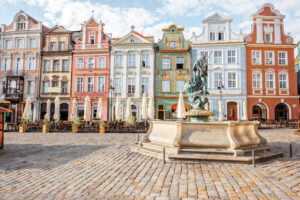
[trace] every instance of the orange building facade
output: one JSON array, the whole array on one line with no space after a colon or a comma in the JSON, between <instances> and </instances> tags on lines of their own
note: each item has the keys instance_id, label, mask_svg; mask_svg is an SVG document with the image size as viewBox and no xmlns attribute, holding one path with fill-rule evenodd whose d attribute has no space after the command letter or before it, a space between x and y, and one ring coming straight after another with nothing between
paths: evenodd
<instances>
[{"instance_id":1,"label":"orange building facade","mask_svg":"<svg viewBox=\"0 0 300 200\"><path fill-rule=\"evenodd\" d=\"M102 98L103 105L102 106L102 120L107 120L108 99L109 81L109 49L110 37L103 32L104 25L100 20L99 24L92 16L88 21L82 24L81 31L73 34L73 39L76 43L73 52L72 86L71 97L71 103L75 97L77 101L78 113L78 117L83 117L84 109L84 100L86 96L89 96L91 100L91 120L96 118L97 105L99 98ZM70 115L72 112L72 102L70 105Z\"/></svg>"},{"instance_id":2,"label":"orange building facade","mask_svg":"<svg viewBox=\"0 0 300 200\"><path fill-rule=\"evenodd\" d=\"M284 33L284 20L285 16L275 9L272 4L266 4L252 16L252 33L246 36L245 39L247 43L246 48L246 55L247 59L246 63L247 71L247 90L248 118L258 120L265 122L268 120L278 120L276 121L286 120L299 119L299 97L297 91L297 74L294 68L294 51L295 45L292 38Z\"/></svg>"}]
</instances>

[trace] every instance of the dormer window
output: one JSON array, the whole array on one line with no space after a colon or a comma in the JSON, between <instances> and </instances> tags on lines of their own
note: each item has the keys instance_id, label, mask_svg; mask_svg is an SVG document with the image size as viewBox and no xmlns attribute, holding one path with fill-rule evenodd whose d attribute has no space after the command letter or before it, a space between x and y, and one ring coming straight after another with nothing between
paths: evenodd
<instances>
[{"instance_id":1,"label":"dormer window","mask_svg":"<svg viewBox=\"0 0 300 200\"><path fill-rule=\"evenodd\" d=\"M215 33L211 32L209 36L210 38L209 37L210 41L214 41L215 39Z\"/></svg>"},{"instance_id":2,"label":"dormer window","mask_svg":"<svg viewBox=\"0 0 300 200\"><path fill-rule=\"evenodd\" d=\"M272 41L272 37L271 33L266 33L265 36L265 43L271 43Z\"/></svg>"},{"instance_id":3,"label":"dormer window","mask_svg":"<svg viewBox=\"0 0 300 200\"><path fill-rule=\"evenodd\" d=\"M170 48L176 48L176 42L175 41L171 41L169 45L170 45Z\"/></svg>"},{"instance_id":4,"label":"dormer window","mask_svg":"<svg viewBox=\"0 0 300 200\"><path fill-rule=\"evenodd\" d=\"M89 32L89 43L91 44L95 44L96 40L95 42L95 32Z\"/></svg>"},{"instance_id":5,"label":"dormer window","mask_svg":"<svg viewBox=\"0 0 300 200\"><path fill-rule=\"evenodd\" d=\"M26 26L25 21L25 17L24 16L20 16L18 20L17 21L17 29L20 30L25 30L25 24Z\"/></svg>"},{"instance_id":6,"label":"dormer window","mask_svg":"<svg viewBox=\"0 0 300 200\"><path fill-rule=\"evenodd\" d=\"M223 41L224 39L224 32L219 32L218 35L218 40Z\"/></svg>"}]
</instances>

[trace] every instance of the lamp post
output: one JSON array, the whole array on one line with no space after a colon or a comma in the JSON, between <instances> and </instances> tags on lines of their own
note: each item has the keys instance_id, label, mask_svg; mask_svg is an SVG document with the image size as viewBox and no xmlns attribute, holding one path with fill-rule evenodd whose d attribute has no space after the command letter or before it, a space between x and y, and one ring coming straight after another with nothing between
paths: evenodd
<instances>
[{"instance_id":1,"label":"lamp post","mask_svg":"<svg viewBox=\"0 0 300 200\"><path fill-rule=\"evenodd\" d=\"M110 100L109 98L110 103L109 101L111 110L110 117L110 121L113 121L112 116L113 111L112 106L113 92L115 88L114 88L111 84L109 88L110 90Z\"/></svg>"},{"instance_id":2,"label":"lamp post","mask_svg":"<svg viewBox=\"0 0 300 200\"><path fill-rule=\"evenodd\" d=\"M220 91L220 99L222 105L222 89L224 89L223 80L220 85L219 84L218 88ZM223 111L221 111L222 113L222 119L223 117Z\"/></svg>"}]
</instances>

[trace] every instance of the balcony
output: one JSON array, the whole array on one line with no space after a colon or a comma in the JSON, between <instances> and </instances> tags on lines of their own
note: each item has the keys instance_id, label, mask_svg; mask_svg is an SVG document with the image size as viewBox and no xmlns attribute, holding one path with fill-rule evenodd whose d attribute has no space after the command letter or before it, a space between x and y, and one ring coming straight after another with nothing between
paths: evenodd
<instances>
[{"instance_id":1,"label":"balcony","mask_svg":"<svg viewBox=\"0 0 300 200\"><path fill-rule=\"evenodd\" d=\"M5 100L10 101L19 101L23 99L23 94L21 93L22 94L16 93L6 93L5 96Z\"/></svg>"},{"instance_id":2,"label":"balcony","mask_svg":"<svg viewBox=\"0 0 300 200\"><path fill-rule=\"evenodd\" d=\"M21 77L24 76L24 71L22 70L11 70L7 71L7 76L17 76Z\"/></svg>"}]
</instances>

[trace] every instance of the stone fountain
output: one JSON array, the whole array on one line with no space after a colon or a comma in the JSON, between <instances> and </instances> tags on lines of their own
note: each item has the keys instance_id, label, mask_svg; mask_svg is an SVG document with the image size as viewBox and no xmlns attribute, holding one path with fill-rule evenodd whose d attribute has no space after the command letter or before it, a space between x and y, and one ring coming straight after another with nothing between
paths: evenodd
<instances>
[{"instance_id":1,"label":"stone fountain","mask_svg":"<svg viewBox=\"0 0 300 200\"><path fill-rule=\"evenodd\" d=\"M272 158L282 156L282 152L275 152L271 151L265 139L258 133L258 126L259 122L246 120L238 121L212 121L208 119L215 114L205 109L205 105L208 101L207 80L207 72L208 66L206 57L203 57L196 62L193 68L193 75L185 85L185 89L189 99L192 109L185 114L190 120L170 121L154 120L150 122L150 127L148 131L142 138L138 145L131 148L131 151L136 152L155 157L162 158L164 148L167 160L218 160L227 161L252 162L251 154L253 149L256 155L255 158L258 161Z\"/></svg>"}]
</instances>

